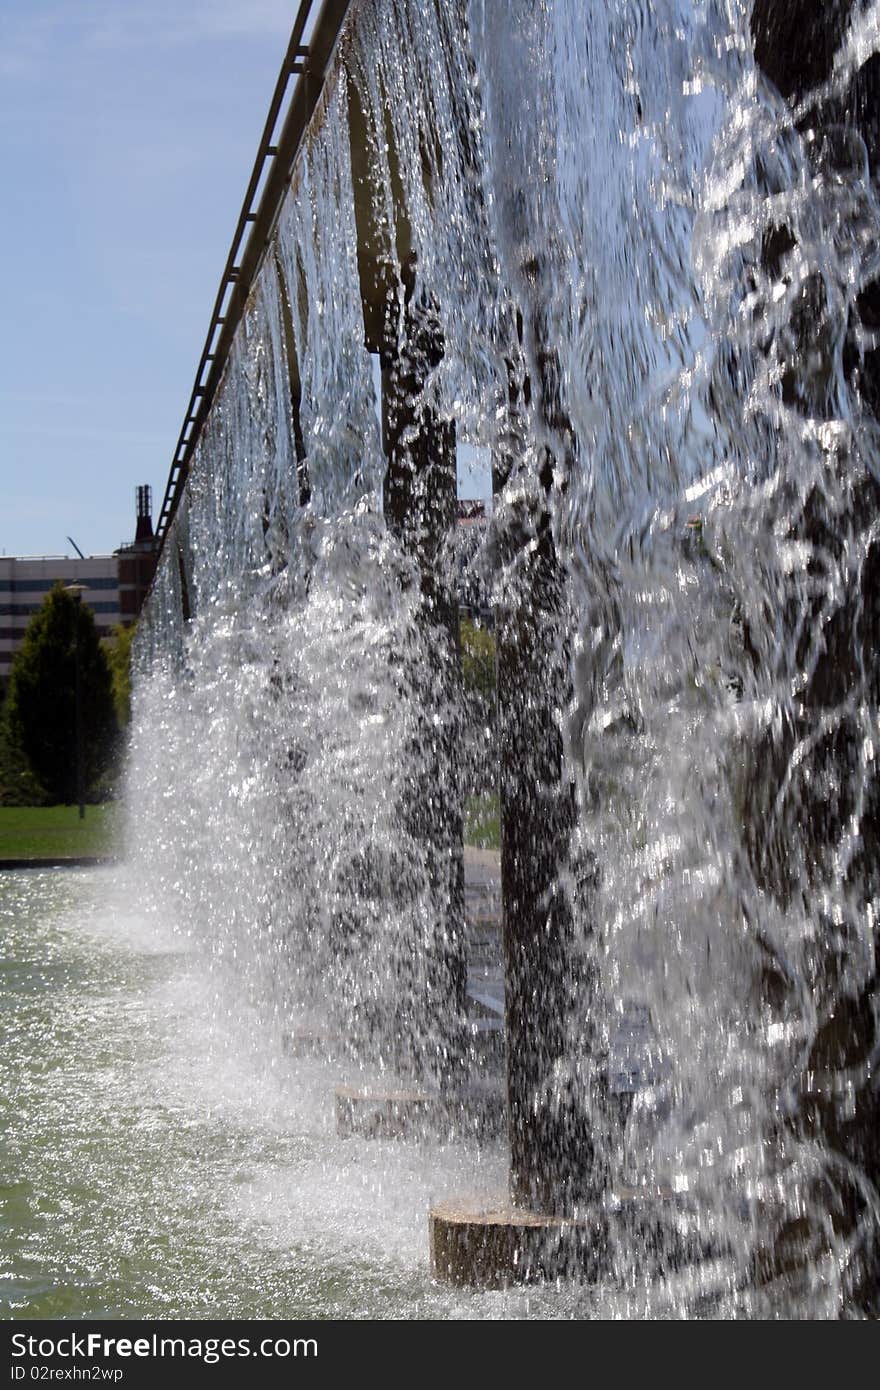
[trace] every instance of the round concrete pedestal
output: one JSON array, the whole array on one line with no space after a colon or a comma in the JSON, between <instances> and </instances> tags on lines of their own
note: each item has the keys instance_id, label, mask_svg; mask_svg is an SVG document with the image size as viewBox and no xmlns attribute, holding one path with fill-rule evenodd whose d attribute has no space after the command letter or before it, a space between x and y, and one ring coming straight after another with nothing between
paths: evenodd
<instances>
[{"instance_id":1,"label":"round concrete pedestal","mask_svg":"<svg viewBox=\"0 0 880 1390\"><path fill-rule=\"evenodd\" d=\"M431 1269L435 1278L459 1286L492 1288L564 1278L595 1281L607 1264L607 1222L601 1212L591 1219L575 1221L516 1208L504 1202L482 1208L463 1202L447 1202L432 1209L429 1214Z\"/></svg>"}]
</instances>

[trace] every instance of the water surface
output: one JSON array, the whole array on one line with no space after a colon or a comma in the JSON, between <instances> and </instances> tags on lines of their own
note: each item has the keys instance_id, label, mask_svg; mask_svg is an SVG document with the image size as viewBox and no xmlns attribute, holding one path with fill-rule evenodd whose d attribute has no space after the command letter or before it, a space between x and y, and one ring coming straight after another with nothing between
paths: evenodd
<instances>
[{"instance_id":1,"label":"water surface","mask_svg":"<svg viewBox=\"0 0 880 1390\"><path fill-rule=\"evenodd\" d=\"M124 905L124 885L110 870L11 872L0 876L2 1038L0 1060L0 1302L5 1316L28 1318L232 1318L502 1316L529 1312L536 1300L489 1295L460 1300L433 1285L427 1273L427 1212L431 1200L470 1187L476 1170L488 1184L502 1176L497 1152L336 1139L332 1090L338 1075L330 1065L298 1062L296 1076L279 1043L239 999L235 1001L172 930Z\"/></svg>"}]
</instances>

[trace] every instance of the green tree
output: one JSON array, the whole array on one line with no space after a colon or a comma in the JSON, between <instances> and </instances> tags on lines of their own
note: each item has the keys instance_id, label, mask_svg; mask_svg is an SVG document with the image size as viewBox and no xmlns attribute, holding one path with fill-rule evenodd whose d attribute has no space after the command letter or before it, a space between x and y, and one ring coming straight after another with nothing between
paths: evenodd
<instances>
[{"instance_id":1,"label":"green tree","mask_svg":"<svg viewBox=\"0 0 880 1390\"><path fill-rule=\"evenodd\" d=\"M39 806L46 803L47 797L45 790L37 781L26 757L18 744L10 735L8 715L5 700L0 710L0 806Z\"/></svg>"},{"instance_id":2,"label":"green tree","mask_svg":"<svg viewBox=\"0 0 880 1390\"><path fill-rule=\"evenodd\" d=\"M136 629L135 623L127 626L120 623L114 626L111 637L105 640L104 644L111 675L113 696L116 714L120 728L125 728L131 720L131 652L133 639Z\"/></svg>"},{"instance_id":3,"label":"green tree","mask_svg":"<svg viewBox=\"0 0 880 1390\"><path fill-rule=\"evenodd\" d=\"M11 667L6 709L10 742L23 753L33 774L52 800L71 804L76 798L76 666L78 645L81 678L84 781L87 793L112 762L118 734L109 666L97 634L92 613L57 582L31 621Z\"/></svg>"},{"instance_id":4,"label":"green tree","mask_svg":"<svg viewBox=\"0 0 880 1390\"><path fill-rule=\"evenodd\" d=\"M488 709L494 703L496 679L495 667L496 659L496 644L494 634L484 627L477 625L468 619L462 619L460 625L463 685L469 697L477 696Z\"/></svg>"}]
</instances>

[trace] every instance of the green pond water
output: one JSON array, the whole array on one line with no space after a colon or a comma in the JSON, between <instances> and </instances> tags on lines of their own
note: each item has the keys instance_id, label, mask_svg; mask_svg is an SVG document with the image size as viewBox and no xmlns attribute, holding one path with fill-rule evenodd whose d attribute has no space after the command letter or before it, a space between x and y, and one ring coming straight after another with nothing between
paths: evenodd
<instances>
[{"instance_id":1,"label":"green pond water","mask_svg":"<svg viewBox=\"0 0 880 1390\"><path fill-rule=\"evenodd\" d=\"M6 872L0 875L0 1306L3 1318L370 1318L583 1316L574 1290L500 1295L454 1293L432 1282L428 1270L427 1213L432 1200L505 1182L501 1150L338 1139L334 1127L332 1064L292 1062L253 1004L241 1002L180 936L131 907L116 870Z\"/></svg>"}]
</instances>

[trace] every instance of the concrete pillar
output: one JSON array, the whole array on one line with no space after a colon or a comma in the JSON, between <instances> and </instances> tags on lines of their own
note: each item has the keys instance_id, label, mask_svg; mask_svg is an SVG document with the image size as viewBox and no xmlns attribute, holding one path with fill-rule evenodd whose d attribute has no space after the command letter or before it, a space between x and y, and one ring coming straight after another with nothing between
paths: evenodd
<instances>
[{"instance_id":1,"label":"concrete pillar","mask_svg":"<svg viewBox=\"0 0 880 1390\"><path fill-rule=\"evenodd\" d=\"M367 349L379 353L382 369L383 447L388 461L382 496L386 520L418 578L417 622L424 647L431 655L430 670L416 662L405 673L421 704L412 752L420 768L420 781L407 787L401 812L404 827L420 848L428 872L431 899L437 913L422 984L408 1004L402 978L401 1018L412 1008L414 1028L406 1042L417 1070L438 1081L443 1089L455 1088L465 1076L466 955L464 913L463 818L459 769L458 731L448 713L461 705L461 666L455 577L445 560L456 523L456 456L454 423L444 417L426 387L445 350L438 312L429 288L419 283L395 152L387 130L373 131L354 79L349 84L358 261ZM393 216L384 218L376 171L380 148L388 162ZM414 982L422 972L414 962ZM420 1038L426 1022L428 1038Z\"/></svg>"},{"instance_id":2,"label":"concrete pillar","mask_svg":"<svg viewBox=\"0 0 880 1390\"><path fill-rule=\"evenodd\" d=\"M459 767L459 721L450 723L449 712L460 708L461 678L458 605L449 550L457 515L455 428L423 394L428 377L442 359L444 347L435 305L410 279L402 311L402 331L388 334L382 357L383 433L388 465L383 491L386 521L417 570L420 595L417 623L431 665L426 671L418 660L408 673L421 707L413 751L420 768L420 781L407 788L402 814L407 830L421 848L427 866L437 931L428 949L425 978L429 1053L419 1061L445 1087L463 1081L467 970L464 907L463 819Z\"/></svg>"},{"instance_id":3,"label":"concrete pillar","mask_svg":"<svg viewBox=\"0 0 880 1390\"><path fill-rule=\"evenodd\" d=\"M554 1084L554 1066L572 1047L572 1019L589 1009L595 983L584 979L572 946L576 926L570 887L586 867L571 864L571 839L576 816L574 788L565 776L559 714L570 698L565 579L553 540L550 511L557 465L546 448L541 459L538 512L524 519L512 515L499 547L511 574L516 576L496 609L497 681L499 720L503 927L506 974L507 1075L511 1156L510 1187L513 1202L543 1213L568 1216L600 1198L605 1181L581 1096L571 1088ZM540 374L535 410L560 441L571 435L561 417L551 354L541 346L536 355ZM509 441L521 440L526 404L535 391L520 362L509 366ZM499 494L516 459L496 458L492 489ZM576 1019L581 1038L589 1036L589 1018Z\"/></svg>"},{"instance_id":4,"label":"concrete pillar","mask_svg":"<svg viewBox=\"0 0 880 1390\"><path fill-rule=\"evenodd\" d=\"M185 623L191 620L192 612L186 568L181 545L178 539L176 546L176 554L180 585L182 618Z\"/></svg>"},{"instance_id":5,"label":"concrete pillar","mask_svg":"<svg viewBox=\"0 0 880 1390\"><path fill-rule=\"evenodd\" d=\"M300 412L302 395L299 365L293 323L294 303L293 296L294 288L288 284L281 256L276 251L275 264L280 290L280 300L291 404L293 440L297 466L298 499L301 507L307 506L311 495L311 490L306 461L306 451L302 431Z\"/></svg>"}]
</instances>

